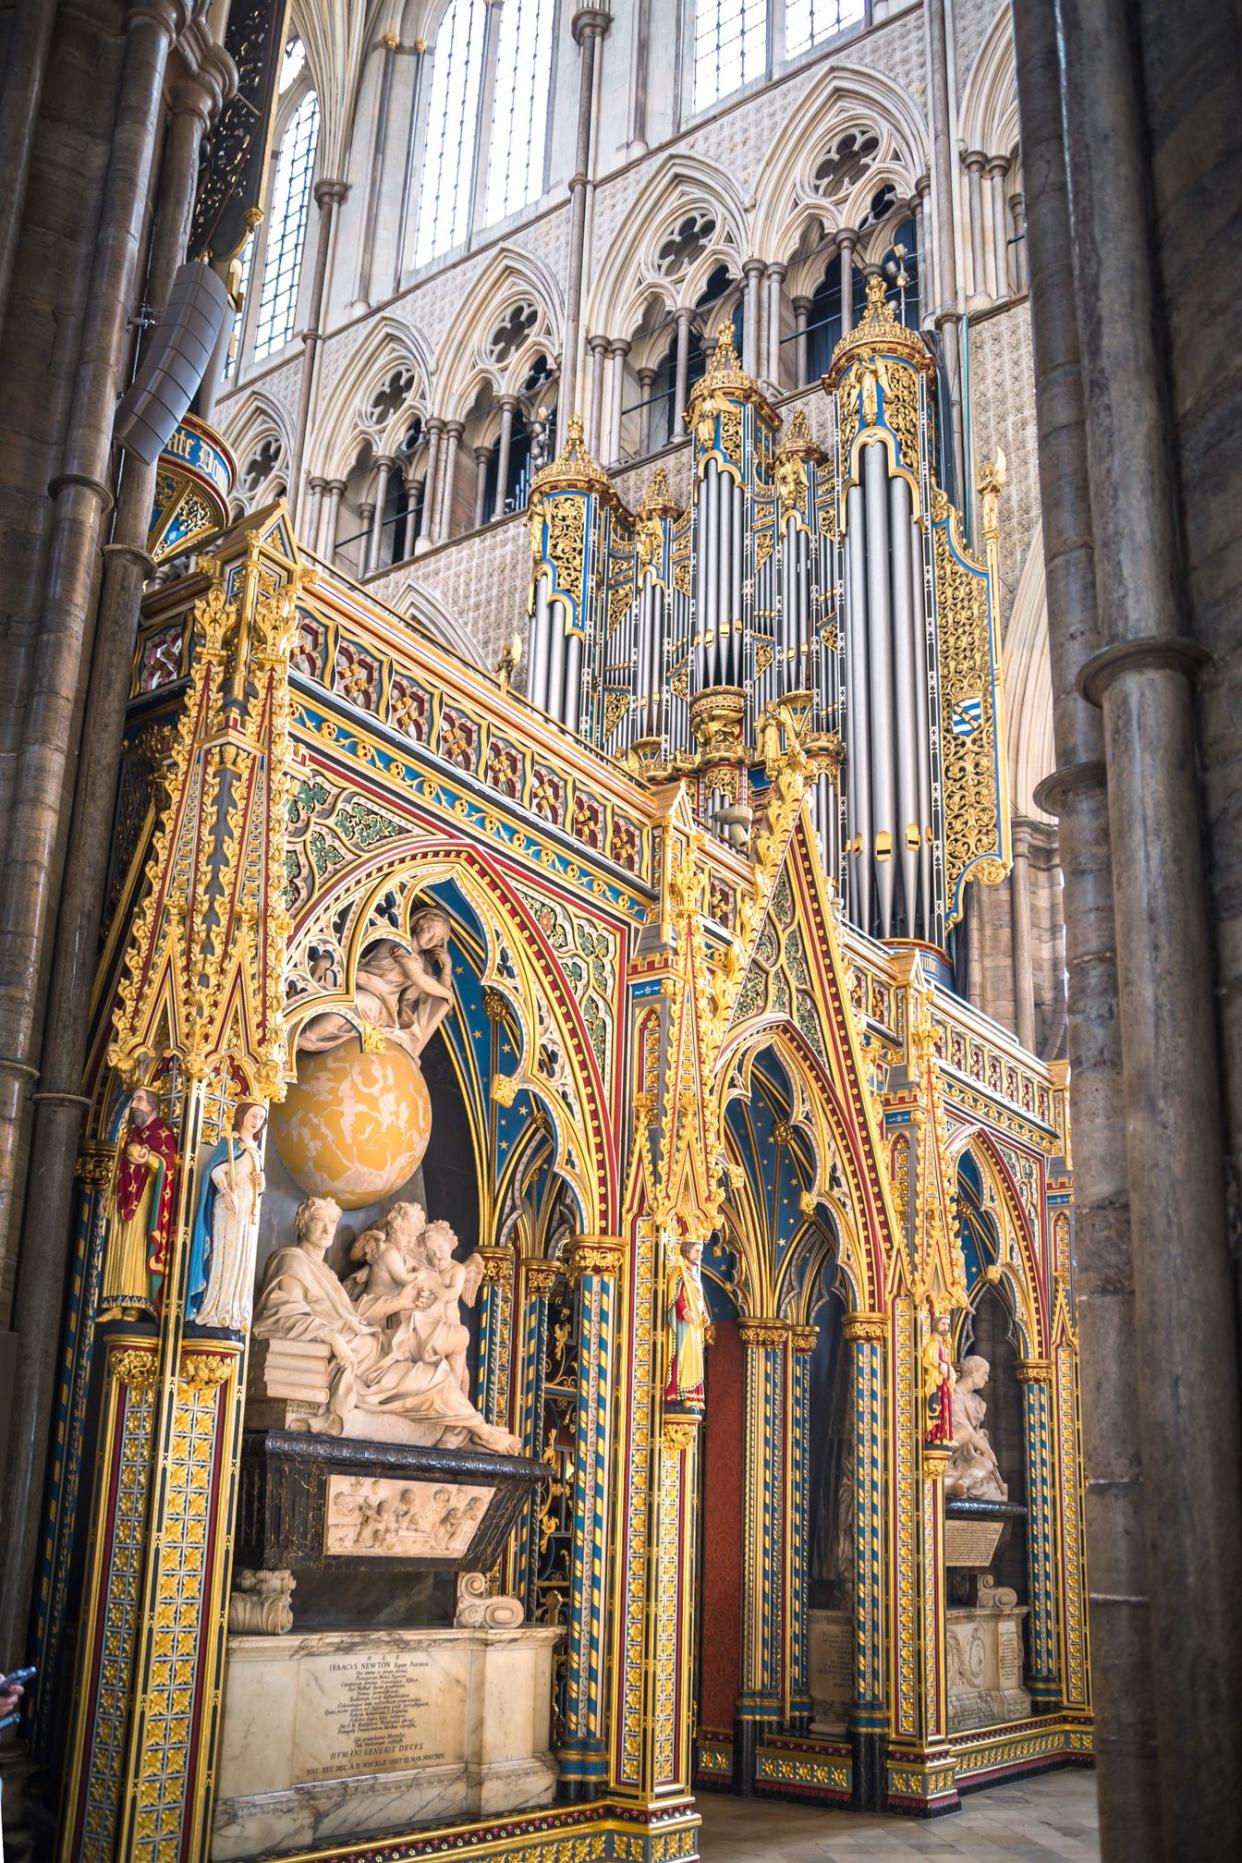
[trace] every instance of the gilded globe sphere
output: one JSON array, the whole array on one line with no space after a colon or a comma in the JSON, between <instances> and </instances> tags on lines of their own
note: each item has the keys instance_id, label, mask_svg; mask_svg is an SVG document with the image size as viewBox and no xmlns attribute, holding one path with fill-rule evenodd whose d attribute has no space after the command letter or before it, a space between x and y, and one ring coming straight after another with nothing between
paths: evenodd
<instances>
[{"instance_id":1,"label":"gilded globe sphere","mask_svg":"<svg viewBox=\"0 0 1242 1863\"><path fill-rule=\"evenodd\" d=\"M420 1069L404 1050L391 1044L382 1052L362 1052L348 1041L324 1053L299 1055L298 1076L284 1102L272 1106L272 1135L283 1162L300 1188L308 1195L332 1196L343 1209L357 1209L380 1201L404 1184L422 1161L429 1143L432 1116L430 1097Z\"/></svg>"}]
</instances>

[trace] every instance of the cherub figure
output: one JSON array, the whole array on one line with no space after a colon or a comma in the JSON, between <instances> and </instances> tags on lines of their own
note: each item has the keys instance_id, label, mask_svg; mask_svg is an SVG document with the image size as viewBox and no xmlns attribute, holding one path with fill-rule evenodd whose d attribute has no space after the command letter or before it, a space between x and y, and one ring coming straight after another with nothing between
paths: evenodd
<instances>
[{"instance_id":1,"label":"cherub figure","mask_svg":"<svg viewBox=\"0 0 1242 1863\"><path fill-rule=\"evenodd\" d=\"M411 949L385 937L369 947L358 964L354 1001L363 1020L406 1051L416 1063L428 1041L456 1004L448 944L452 924L439 907L429 907L415 914L410 925ZM358 1038L358 1030L349 1018L335 1011L313 1017L298 1039L300 1052L321 1053Z\"/></svg>"},{"instance_id":2,"label":"cherub figure","mask_svg":"<svg viewBox=\"0 0 1242 1863\"><path fill-rule=\"evenodd\" d=\"M419 1304L431 1306L431 1298L419 1302L420 1284L417 1277L426 1264L421 1240L427 1224L424 1210L415 1202L399 1202L391 1208L383 1224L362 1233L351 1248L351 1259L365 1264L346 1280L347 1291L360 1317L372 1323L381 1322L391 1331L406 1308Z\"/></svg>"},{"instance_id":3,"label":"cherub figure","mask_svg":"<svg viewBox=\"0 0 1242 1863\"><path fill-rule=\"evenodd\" d=\"M426 1310L426 1321L419 1325L427 1357L448 1359L454 1380L469 1395L469 1375L466 1356L469 1343L469 1331L460 1321L460 1303L473 1306L482 1281L483 1261L477 1251L463 1263L453 1258L458 1238L446 1221L428 1223L421 1239L426 1264L418 1276L420 1292L429 1289L435 1298Z\"/></svg>"}]
</instances>

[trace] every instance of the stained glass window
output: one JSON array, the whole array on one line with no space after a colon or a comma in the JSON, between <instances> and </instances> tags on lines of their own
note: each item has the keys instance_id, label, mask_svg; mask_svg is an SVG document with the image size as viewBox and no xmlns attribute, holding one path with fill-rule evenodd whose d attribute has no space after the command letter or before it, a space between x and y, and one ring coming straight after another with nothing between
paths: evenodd
<instances>
[{"instance_id":1,"label":"stained glass window","mask_svg":"<svg viewBox=\"0 0 1242 1863\"><path fill-rule=\"evenodd\" d=\"M306 93L282 136L271 197L268 231L255 333L254 358L258 361L287 344L293 336L319 125L319 107L315 92Z\"/></svg>"}]
</instances>

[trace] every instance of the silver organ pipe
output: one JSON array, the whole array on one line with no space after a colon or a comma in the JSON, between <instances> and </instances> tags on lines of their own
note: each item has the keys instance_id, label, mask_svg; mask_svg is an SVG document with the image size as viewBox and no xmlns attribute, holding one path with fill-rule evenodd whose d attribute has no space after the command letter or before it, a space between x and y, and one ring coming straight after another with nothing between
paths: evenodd
<instances>
[{"instance_id":1,"label":"silver organ pipe","mask_svg":"<svg viewBox=\"0 0 1242 1863\"><path fill-rule=\"evenodd\" d=\"M938 945L941 940L940 919L943 915L932 892L932 775L930 749L930 692L929 688L927 584L924 572L924 532L912 519L912 546L910 558L911 593L910 600L913 621L916 768L918 792L920 920L922 930L916 934Z\"/></svg>"},{"instance_id":2,"label":"silver organ pipe","mask_svg":"<svg viewBox=\"0 0 1242 1863\"><path fill-rule=\"evenodd\" d=\"M898 323L876 278L869 282L867 312L838 345L825 379L827 447L815 441L804 406L783 422L739 362L726 324L710 367L689 395L689 500L685 510L672 498L663 468L633 515L582 444L581 421L570 421L567 449L535 476L530 512L533 555L528 691L532 701L644 775L688 780L699 819L736 849L747 848L772 769L795 736L817 761L809 805L825 868L855 924L871 935L941 946L962 914L966 880L1002 878L1008 857L993 589L999 469L989 469L986 566L966 554L960 520L934 482L934 364L920 336Z\"/></svg>"},{"instance_id":3,"label":"silver organ pipe","mask_svg":"<svg viewBox=\"0 0 1242 1863\"><path fill-rule=\"evenodd\" d=\"M847 902L852 920L862 928L870 931L872 916L871 767L869 722L868 637L865 628L853 625L853 617L866 613L866 537L863 487L855 485L847 493L845 605L847 681L847 704L843 734L846 750L849 869L852 883Z\"/></svg>"},{"instance_id":4,"label":"silver organ pipe","mask_svg":"<svg viewBox=\"0 0 1242 1863\"><path fill-rule=\"evenodd\" d=\"M918 896L920 828L917 767L917 721L919 701L914 669L915 635L922 623L912 604L911 560L914 543L909 486L899 476L889 480L892 587L893 655L897 805L895 860L902 881L897 925L906 936L918 936L921 923Z\"/></svg>"},{"instance_id":5,"label":"silver organ pipe","mask_svg":"<svg viewBox=\"0 0 1242 1863\"><path fill-rule=\"evenodd\" d=\"M870 445L863 452L865 531L865 606L860 620L867 637L867 700L870 711L872 838L871 855L876 898L878 936L885 938L892 934L893 850L895 827L894 761L896 726L893 708L892 665L892 627L886 456L881 445Z\"/></svg>"}]
</instances>

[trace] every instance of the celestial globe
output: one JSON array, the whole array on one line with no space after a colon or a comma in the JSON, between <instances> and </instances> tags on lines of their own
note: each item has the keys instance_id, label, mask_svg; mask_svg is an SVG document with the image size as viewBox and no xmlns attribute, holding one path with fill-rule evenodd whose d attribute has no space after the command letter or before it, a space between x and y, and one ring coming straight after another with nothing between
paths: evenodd
<instances>
[{"instance_id":1,"label":"celestial globe","mask_svg":"<svg viewBox=\"0 0 1242 1863\"><path fill-rule=\"evenodd\" d=\"M432 1119L430 1096L419 1067L402 1048L389 1044L382 1052L361 1051L350 1041L323 1053L299 1055L297 1079L283 1102L271 1106L271 1133L281 1158L299 1187L308 1195L331 1196L346 1211L379 1202L406 1182L422 1161L429 1142Z\"/></svg>"}]
</instances>

